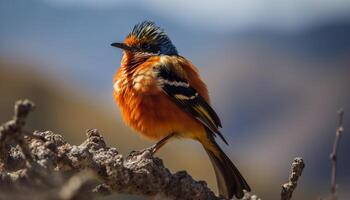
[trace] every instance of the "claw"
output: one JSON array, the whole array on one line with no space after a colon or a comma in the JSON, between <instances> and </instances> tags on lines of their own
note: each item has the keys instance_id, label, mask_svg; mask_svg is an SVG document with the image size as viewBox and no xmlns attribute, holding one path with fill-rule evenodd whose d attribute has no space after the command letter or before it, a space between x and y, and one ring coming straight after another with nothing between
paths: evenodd
<instances>
[{"instance_id":1,"label":"claw","mask_svg":"<svg viewBox=\"0 0 350 200\"><path fill-rule=\"evenodd\" d=\"M142 150L136 151L135 150L130 152L130 155L142 154L143 152L148 151L149 151L152 156L154 156L154 154L169 140L173 135L174 137L174 133L172 133L168 135L164 138L159 141L155 144L150 147L146 148Z\"/></svg>"},{"instance_id":2,"label":"claw","mask_svg":"<svg viewBox=\"0 0 350 200\"><path fill-rule=\"evenodd\" d=\"M152 157L159 149L158 147L157 149L157 144L156 144L152 145L152 146L145 149L146 152L147 150L151 153Z\"/></svg>"}]
</instances>

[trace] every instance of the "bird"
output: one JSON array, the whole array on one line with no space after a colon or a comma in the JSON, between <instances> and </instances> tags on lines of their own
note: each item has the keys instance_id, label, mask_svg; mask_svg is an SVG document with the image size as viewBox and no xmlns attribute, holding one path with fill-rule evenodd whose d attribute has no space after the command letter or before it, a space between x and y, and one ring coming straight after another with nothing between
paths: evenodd
<instances>
[{"instance_id":1,"label":"bird","mask_svg":"<svg viewBox=\"0 0 350 200\"><path fill-rule=\"evenodd\" d=\"M122 49L123 53L120 66L113 79L113 96L120 109L123 121L144 137L157 141L150 149L152 154L156 153L161 147L174 138L192 139L201 143L209 157L216 175L219 195L226 198L236 197L241 199L244 195L244 191L251 191L250 187L237 168L216 142L216 136L220 137L224 143L229 144L219 130L222 126L219 117L211 106L207 86L202 80L197 69L192 62L179 54L166 32L152 21L142 21L134 26L123 42L115 42L110 45Z\"/></svg>"}]
</instances>

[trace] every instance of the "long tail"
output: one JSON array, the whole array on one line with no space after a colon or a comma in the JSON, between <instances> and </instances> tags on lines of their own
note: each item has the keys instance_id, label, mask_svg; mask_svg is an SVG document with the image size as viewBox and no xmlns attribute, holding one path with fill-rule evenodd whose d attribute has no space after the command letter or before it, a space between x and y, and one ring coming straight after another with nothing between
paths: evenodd
<instances>
[{"instance_id":1,"label":"long tail","mask_svg":"<svg viewBox=\"0 0 350 200\"><path fill-rule=\"evenodd\" d=\"M211 134L207 134L205 141L200 141L208 154L213 166L216 176L219 192L219 194L227 198L232 198L234 194L238 198L243 198L244 194L243 190L249 191L251 190L249 186L239 171L227 156L218 145L215 140Z\"/></svg>"}]
</instances>

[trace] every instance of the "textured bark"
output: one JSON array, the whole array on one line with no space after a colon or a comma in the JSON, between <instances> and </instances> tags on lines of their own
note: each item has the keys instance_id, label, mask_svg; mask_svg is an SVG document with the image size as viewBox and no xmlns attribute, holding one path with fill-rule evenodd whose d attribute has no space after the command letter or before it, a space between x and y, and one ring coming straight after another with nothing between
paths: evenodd
<instances>
[{"instance_id":1,"label":"textured bark","mask_svg":"<svg viewBox=\"0 0 350 200\"><path fill-rule=\"evenodd\" d=\"M155 199L213 200L224 199L215 195L208 187L205 181L195 181L187 172L183 171L172 173L165 167L161 159L153 157L149 149L131 152L125 159L114 147L108 147L100 133L95 129L87 130L87 138L81 145L72 145L65 141L62 135L47 131L42 132L36 131L32 133L24 130L25 120L29 113L34 110L34 104L27 100L16 102L14 118L0 126L0 199L16 199L20 200L29 198L40 200L46 199L59 200L90 200L99 195L107 195L113 192L117 193L132 194L151 196ZM292 172L289 183L283 185L282 194L282 199L290 199L298 178L301 174L304 164L302 158L296 158L292 165ZM242 200L261 200L255 195L246 193Z\"/></svg>"},{"instance_id":2,"label":"textured bark","mask_svg":"<svg viewBox=\"0 0 350 200\"><path fill-rule=\"evenodd\" d=\"M104 139L97 130L87 130L87 139L80 145L72 145L66 142L61 135L49 131L29 133L23 131L26 116L35 106L29 100L16 102L14 119L0 126L0 199L27 199L29 194L38 199L92 199L97 194L109 194L113 192L144 195L170 199L220 199L209 189L204 181L195 181L190 175L183 171L172 174L163 164L161 159L153 157L148 150L133 152L125 158L114 148L106 146Z\"/></svg>"},{"instance_id":3,"label":"textured bark","mask_svg":"<svg viewBox=\"0 0 350 200\"><path fill-rule=\"evenodd\" d=\"M303 159L298 157L296 158L295 158L292 164L291 170L291 174L290 174L288 183L283 184L282 187L281 196L281 200L290 200L292 197L293 192L296 188L297 186L297 182L302 173L303 170L305 166Z\"/></svg>"}]
</instances>

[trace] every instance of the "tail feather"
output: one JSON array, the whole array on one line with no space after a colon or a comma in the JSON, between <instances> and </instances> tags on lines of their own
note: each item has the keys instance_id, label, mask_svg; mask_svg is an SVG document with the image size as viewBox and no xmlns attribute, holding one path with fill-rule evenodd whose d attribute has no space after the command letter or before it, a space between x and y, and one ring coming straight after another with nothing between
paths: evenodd
<instances>
[{"instance_id":1,"label":"tail feather","mask_svg":"<svg viewBox=\"0 0 350 200\"><path fill-rule=\"evenodd\" d=\"M219 194L227 198L232 198L234 194L238 198L243 198L244 194L243 190L249 191L251 190L249 186L239 171L227 156L221 149L217 144L213 138L209 138L210 144L202 143L212 163L216 176L219 192Z\"/></svg>"}]
</instances>

